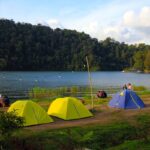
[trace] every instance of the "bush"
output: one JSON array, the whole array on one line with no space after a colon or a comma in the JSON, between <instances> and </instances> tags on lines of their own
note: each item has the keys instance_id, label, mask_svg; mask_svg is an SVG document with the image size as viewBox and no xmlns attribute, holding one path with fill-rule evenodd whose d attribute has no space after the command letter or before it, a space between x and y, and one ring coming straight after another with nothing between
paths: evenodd
<instances>
[{"instance_id":1,"label":"bush","mask_svg":"<svg viewBox=\"0 0 150 150\"><path fill-rule=\"evenodd\" d=\"M23 127L23 125L24 121L22 117L20 117L16 116L15 112L6 112L0 111L0 134L3 136L8 136L8 135L10 136L12 132L21 127Z\"/></svg>"},{"instance_id":2,"label":"bush","mask_svg":"<svg viewBox=\"0 0 150 150\"><path fill-rule=\"evenodd\" d=\"M136 86L134 85L133 87L134 91L145 91L146 89L146 87L142 86Z\"/></svg>"},{"instance_id":3,"label":"bush","mask_svg":"<svg viewBox=\"0 0 150 150\"><path fill-rule=\"evenodd\" d=\"M22 127L23 127L24 119L21 117L16 116L15 112L8 112L10 113L6 112L0 111L0 143L1 149L6 149L4 148L8 149L5 147L9 147L6 145L9 145L8 142L9 141L11 137L13 132Z\"/></svg>"}]
</instances>

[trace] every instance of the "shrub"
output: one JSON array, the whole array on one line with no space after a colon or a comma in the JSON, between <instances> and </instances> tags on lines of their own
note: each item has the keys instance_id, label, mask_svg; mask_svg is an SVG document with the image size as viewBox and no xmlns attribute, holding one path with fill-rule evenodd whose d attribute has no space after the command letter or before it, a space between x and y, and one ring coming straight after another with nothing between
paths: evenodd
<instances>
[{"instance_id":1,"label":"shrub","mask_svg":"<svg viewBox=\"0 0 150 150\"><path fill-rule=\"evenodd\" d=\"M134 85L133 87L134 91L145 91L146 89L146 87L142 86L136 86Z\"/></svg>"},{"instance_id":2,"label":"shrub","mask_svg":"<svg viewBox=\"0 0 150 150\"><path fill-rule=\"evenodd\" d=\"M11 135L11 133L17 129L23 127L23 123L24 121L22 117L20 117L16 116L15 112L6 112L0 111L0 133L2 136L6 136Z\"/></svg>"},{"instance_id":3,"label":"shrub","mask_svg":"<svg viewBox=\"0 0 150 150\"><path fill-rule=\"evenodd\" d=\"M16 116L15 112L8 112L10 113L6 112L0 111L0 146L1 146L0 148L3 149L8 149L6 148L10 145L8 145L8 141L9 141L11 137L13 132L22 127L23 127L24 119L21 117Z\"/></svg>"}]
</instances>

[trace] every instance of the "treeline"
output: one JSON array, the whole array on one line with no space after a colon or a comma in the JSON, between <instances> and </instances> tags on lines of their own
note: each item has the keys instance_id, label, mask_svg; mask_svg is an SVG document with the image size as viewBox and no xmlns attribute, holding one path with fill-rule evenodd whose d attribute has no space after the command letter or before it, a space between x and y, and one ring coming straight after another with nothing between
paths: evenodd
<instances>
[{"instance_id":1,"label":"treeline","mask_svg":"<svg viewBox=\"0 0 150 150\"><path fill-rule=\"evenodd\" d=\"M26 23L16 23L12 20L1 19L0 22L0 70L49 70L53 71L57 70L74 71L82 71L87 70L85 57L88 56L89 60L92 70L122 70L125 68L133 68L142 70L146 69L150 71L150 66L149 62L150 56L149 52L150 48L150 45L141 44L137 45L130 45L113 40L115 39L108 38L103 41L99 41L82 32L82 33L78 32L74 30L60 29L58 28L54 30L49 27L40 25L33 25ZM141 62L143 66L141 69ZM141 58L139 61L139 57Z\"/></svg>"}]
</instances>

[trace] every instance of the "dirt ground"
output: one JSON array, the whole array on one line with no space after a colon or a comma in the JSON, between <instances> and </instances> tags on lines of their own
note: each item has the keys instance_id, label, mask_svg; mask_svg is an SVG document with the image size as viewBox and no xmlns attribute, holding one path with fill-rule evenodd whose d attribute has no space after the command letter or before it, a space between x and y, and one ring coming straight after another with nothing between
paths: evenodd
<instances>
[{"instance_id":1,"label":"dirt ground","mask_svg":"<svg viewBox=\"0 0 150 150\"><path fill-rule=\"evenodd\" d=\"M149 114L150 112L150 96L147 97L143 97L142 99L144 102L146 106L145 108L141 109L126 109L128 110L121 109L111 108L106 105L108 104L99 105L95 106L95 112L94 112L92 117L77 120L73 120L67 121L54 117L52 117L54 121L54 122L47 124L38 125L27 127L24 128L27 129L34 131L39 131L51 129L57 129L62 128L73 127L89 125L95 124L100 125L102 125L117 121L123 121L121 120L128 121L132 122L133 118L139 114ZM1 111L7 111L8 108L0 108Z\"/></svg>"},{"instance_id":2,"label":"dirt ground","mask_svg":"<svg viewBox=\"0 0 150 150\"><path fill-rule=\"evenodd\" d=\"M34 131L38 131L50 129L55 129L62 128L73 127L89 125L94 124L99 124L104 125L102 124L107 124L114 121L119 121L123 120L128 121L132 121L134 117L138 115L139 114L145 114L150 113L150 97L146 97L148 98L143 98L144 104L145 102L146 107L142 109L130 109L126 110L120 109L110 108L106 105L108 104L103 105L95 106L95 110L96 110L93 116L94 117L86 118L78 120L64 121L64 120L53 117L54 121L55 122L47 124L32 126L24 128L27 129Z\"/></svg>"}]
</instances>

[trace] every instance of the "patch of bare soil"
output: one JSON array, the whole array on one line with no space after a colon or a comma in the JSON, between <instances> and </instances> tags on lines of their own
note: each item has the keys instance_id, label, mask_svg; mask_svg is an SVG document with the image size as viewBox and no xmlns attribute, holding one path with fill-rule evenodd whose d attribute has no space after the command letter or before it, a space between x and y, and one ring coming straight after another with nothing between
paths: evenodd
<instances>
[{"instance_id":1,"label":"patch of bare soil","mask_svg":"<svg viewBox=\"0 0 150 150\"><path fill-rule=\"evenodd\" d=\"M38 131L52 129L64 128L73 127L89 125L93 124L100 125L107 124L116 121L132 121L136 115L141 114L150 113L150 98L146 98L144 101L146 105L146 107L142 109L131 109L125 110L121 109L111 108L106 105L102 105L98 106L95 107L96 112L94 113L93 117L81 119L77 120L65 121L64 120L53 117L54 121L53 123L46 124L34 126L27 127L24 129L29 129L33 131Z\"/></svg>"},{"instance_id":2,"label":"patch of bare soil","mask_svg":"<svg viewBox=\"0 0 150 150\"><path fill-rule=\"evenodd\" d=\"M27 127L24 128L27 129L34 131L38 131L51 129L55 129L72 127L89 125L94 124L98 125L102 125L117 121L130 121L134 120L135 116L136 116L139 114L150 114L150 99L149 97L147 98L143 98L144 102L146 106L145 108L141 109L130 109L126 110L113 108L108 107L107 104L99 105L100 106L95 106L95 111L93 115L93 117L76 120L71 120L67 121L54 117L52 117L54 121L53 123L38 125ZM0 108L0 110L5 111L9 108Z\"/></svg>"}]
</instances>

